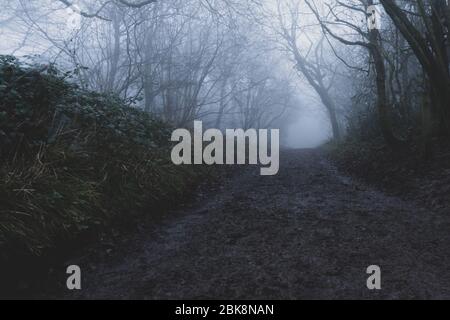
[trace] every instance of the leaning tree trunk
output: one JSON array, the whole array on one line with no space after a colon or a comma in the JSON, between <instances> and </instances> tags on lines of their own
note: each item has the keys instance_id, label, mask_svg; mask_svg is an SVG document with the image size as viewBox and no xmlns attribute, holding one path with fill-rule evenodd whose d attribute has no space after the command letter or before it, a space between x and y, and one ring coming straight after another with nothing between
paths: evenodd
<instances>
[{"instance_id":1,"label":"leaning tree trunk","mask_svg":"<svg viewBox=\"0 0 450 320\"><path fill-rule=\"evenodd\" d=\"M319 68L318 70L317 68L315 73L310 71L310 70L307 66L308 63L304 57L300 53L297 47L293 45L292 47L295 59L297 63L297 69L304 75L308 82L314 89L319 96L322 102L327 109L332 129L333 134L333 138L338 141L342 138L341 137L335 104L322 80Z\"/></svg>"},{"instance_id":2,"label":"leaning tree trunk","mask_svg":"<svg viewBox=\"0 0 450 320\"><path fill-rule=\"evenodd\" d=\"M333 134L333 138L338 141L341 139L340 129L339 128L339 124L336 112L336 108L335 104L333 100L330 96L328 92L323 86L316 87L316 91L321 99L322 102L325 106L328 112Z\"/></svg>"},{"instance_id":3,"label":"leaning tree trunk","mask_svg":"<svg viewBox=\"0 0 450 320\"><path fill-rule=\"evenodd\" d=\"M433 11L431 16L422 9L417 15L423 19L426 29L425 33L421 31L416 27L403 10L394 0L379 0L395 25L400 31L407 41L421 65L430 82L431 97L436 105L433 109L437 109L438 120L443 128L450 133L450 79L448 49L448 44L445 43L448 32L449 9L448 4L441 0L436 0L430 3Z\"/></svg>"}]
</instances>

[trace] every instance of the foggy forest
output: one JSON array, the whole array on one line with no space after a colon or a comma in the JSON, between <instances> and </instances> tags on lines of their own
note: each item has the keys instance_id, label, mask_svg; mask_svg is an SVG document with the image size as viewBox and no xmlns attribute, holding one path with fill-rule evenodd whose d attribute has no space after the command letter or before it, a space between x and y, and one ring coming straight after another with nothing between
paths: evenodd
<instances>
[{"instance_id":1,"label":"foggy forest","mask_svg":"<svg viewBox=\"0 0 450 320\"><path fill-rule=\"evenodd\" d=\"M98 299L450 299L450 33L450 2L441 0L0 0L0 298ZM382 272L381 282L370 275ZM70 276L81 271L82 280Z\"/></svg>"}]
</instances>

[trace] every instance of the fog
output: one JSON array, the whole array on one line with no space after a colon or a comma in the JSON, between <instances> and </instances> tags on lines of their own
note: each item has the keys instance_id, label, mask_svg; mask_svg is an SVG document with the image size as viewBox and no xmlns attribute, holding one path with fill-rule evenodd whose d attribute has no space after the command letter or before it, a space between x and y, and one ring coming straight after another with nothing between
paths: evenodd
<instances>
[{"instance_id":1,"label":"fog","mask_svg":"<svg viewBox=\"0 0 450 320\"><path fill-rule=\"evenodd\" d=\"M286 128L287 136L284 142L286 147L293 148L312 148L317 147L326 142L331 138L331 131L329 123L325 116L319 116L312 114L299 114L295 123L291 124Z\"/></svg>"},{"instance_id":2,"label":"fog","mask_svg":"<svg viewBox=\"0 0 450 320\"><path fill-rule=\"evenodd\" d=\"M18 290L39 291L44 286L81 290L81 277L62 278L64 259L72 260L71 250L82 256L83 290L74 297L168 299L208 297L215 299L318 298L374 298L449 296L450 287L443 274L450 263L448 230L450 177L450 0L0 0L0 270L0 293L10 281ZM389 283L381 290L380 265L389 275ZM35 272L42 272L42 278L33 285L26 284ZM232 170L219 170L215 166L235 165ZM260 178L250 166L260 164ZM370 284L378 268L378 280Z\"/></svg>"},{"instance_id":3,"label":"fog","mask_svg":"<svg viewBox=\"0 0 450 320\"><path fill-rule=\"evenodd\" d=\"M86 89L117 95L135 107L143 109L178 127L189 127L193 120L202 119L208 127L229 128L280 128L283 145L294 148L308 148L317 146L333 137L338 138L343 134L353 94L352 73L341 56L345 55L353 63L356 52L349 52L340 42L324 36L323 29L314 15L324 10L327 1L265 0L253 1L208 0L131 2L122 1L102 2L85 0L75 1L48 0L42 1L1 0L3 10L0 19L0 54L12 54L30 63L53 64L62 71L75 71L68 80L79 84ZM343 28L334 26L335 33ZM364 21L356 21L364 27Z\"/></svg>"}]
</instances>

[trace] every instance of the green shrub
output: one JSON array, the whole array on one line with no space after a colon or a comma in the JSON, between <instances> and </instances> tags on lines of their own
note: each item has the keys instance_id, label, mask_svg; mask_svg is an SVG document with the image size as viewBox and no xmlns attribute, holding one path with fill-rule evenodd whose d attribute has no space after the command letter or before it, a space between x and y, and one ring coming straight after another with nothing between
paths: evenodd
<instances>
[{"instance_id":1,"label":"green shrub","mask_svg":"<svg viewBox=\"0 0 450 320\"><path fill-rule=\"evenodd\" d=\"M61 74L52 66L25 66L11 56L0 56L0 264L11 263L12 257L31 255L38 256L50 249L87 233L96 234L110 225L130 221L142 214L151 215L160 214L168 203L172 204L186 195L200 179L200 174L190 167L174 166L170 160L170 126L135 108L128 107L118 98L83 90L65 80L67 74Z\"/></svg>"}]
</instances>

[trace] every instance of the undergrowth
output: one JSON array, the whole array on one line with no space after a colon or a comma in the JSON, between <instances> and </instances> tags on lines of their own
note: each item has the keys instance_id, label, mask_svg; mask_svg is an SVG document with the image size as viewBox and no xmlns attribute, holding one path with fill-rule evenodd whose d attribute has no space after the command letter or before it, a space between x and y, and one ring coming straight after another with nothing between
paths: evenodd
<instances>
[{"instance_id":1,"label":"undergrowth","mask_svg":"<svg viewBox=\"0 0 450 320\"><path fill-rule=\"evenodd\" d=\"M195 171L192 167L174 166L170 160L170 126L135 108L126 106L119 98L83 90L66 80L72 73L62 73L52 66L31 66L23 64L12 56L0 56L0 266L15 266L20 259L45 255L49 251L77 238L94 236L112 225L121 225L145 216L159 215L164 209L185 197L200 180L205 170L201 168Z\"/></svg>"},{"instance_id":2,"label":"undergrowth","mask_svg":"<svg viewBox=\"0 0 450 320\"><path fill-rule=\"evenodd\" d=\"M425 207L448 214L450 205L450 145L447 140L437 138L432 140L431 145L433 151L430 157L424 157L420 143L420 138L415 137L407 141L407 146L400 150L393 150L386 146L382 139L361 139L361 137L348 137L339 143L330 142L324 146L325 151L342 172L352 175L362 181L393 195L419 203Z\"/></svg>"}]
</instances>

